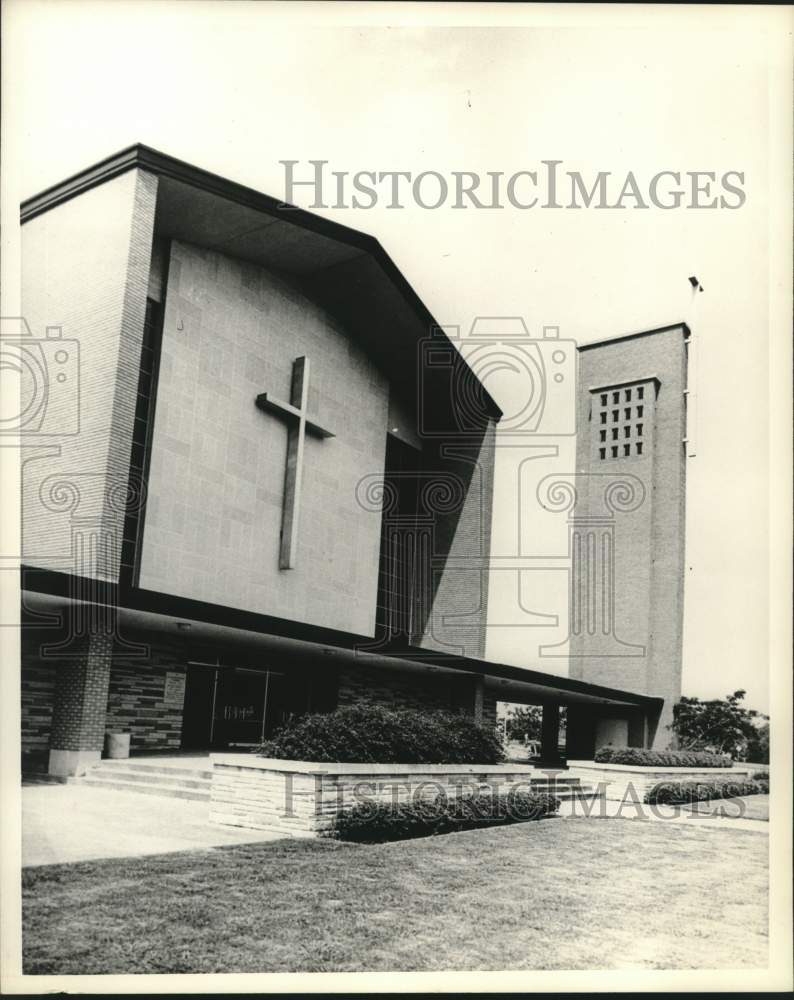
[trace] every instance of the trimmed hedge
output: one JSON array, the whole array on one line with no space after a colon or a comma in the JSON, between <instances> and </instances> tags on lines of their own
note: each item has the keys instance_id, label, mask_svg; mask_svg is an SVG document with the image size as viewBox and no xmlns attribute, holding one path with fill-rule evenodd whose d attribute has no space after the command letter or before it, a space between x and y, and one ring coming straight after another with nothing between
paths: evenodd
<instances>
[{"instance_id":1,"label":"trimmed hedge","mask_svg":"<svg viewBox=\"0 0 794 1000\"><path fill-rule=\"evenodd\" d=\"M700 781L660 782L647 791L644 800L647 804L669 804L673 805L750 795L768 793L768 784L765 788L759 781L740 781L724 779L720 780Z\"/></svg>"},{"instance_id":2,"label":"trimmed hedge","mask_svg":"<svg viewBox=\"0 0 794 1000\"><path fill-rule=\"evenodd\" d=\"M727 768L734 766L730 756L700 751L690 751L668 750L660 751L641 748L604 746L597 750L593 760L598 763L610 763L628 765L676 767Z\"/></svg>"},{"instance_id":3,"label":"trimmed hedge","mask_svg":"<svg viewBox=\"0 0 794 1000\"><path fill-rule=\"evenodd\" d=\"M274 758L326 763L495 764L505 761L504 749L494 730L477 725L470 716L448 712L423 712L404 709L394 710L376 706L356 705L329 713L304 715L289 722L258 748L259 755Z\"/></svg>"},{"instance_id":4,"label":"trimmed hedge","mask_svg":"<svg viewBox=\"0 0 794 1000\"><path fill-rule=\"evenodd\" d=\"M329 830L324 833L325 837L360 843L378 843L444 834L452 832L537 820L557 813L561 799L546 793L524 793L516 792L507 795L487 794L470 795L448 800L442 796L429 800L401 803L388 803L364 802L338 814Z\"/></svg>"}]
</instances>

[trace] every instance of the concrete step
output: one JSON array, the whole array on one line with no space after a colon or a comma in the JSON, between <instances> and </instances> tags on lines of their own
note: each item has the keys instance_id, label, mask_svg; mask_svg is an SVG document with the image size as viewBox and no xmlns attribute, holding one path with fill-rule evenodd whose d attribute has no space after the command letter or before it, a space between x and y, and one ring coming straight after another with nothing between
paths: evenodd
<instances>
[{"instance_id":1,"label":"concrete step","mask_svg":"<svg viewBox=\"0 0 794 1000\"><path fill-rule=\"evenodd\" d=\"M204 790L188 787L179 782L148 783L136 781L123 780L121 776L117 777L89 773L80 780L81 784L108 788L135 793L162 796L197 801L209 801L210 797L209 786Z\"/></svg>"},{"instance_id":2,"label":"concrete step","mask_svg":"<svg viewBox=\"0 0 794 1000\"><path fill-rule=\"evenodd\" d=\"M176 767L132 759L119 760L103 760L89 770L79 782L86 784L126 791L199 801L210 801L211 771L184 767Z\"/></svg>"},{"instance_id":3,"label":"concrete step","mask_svg":"<svg viewBox=\"0 0 794 1000\"><path fill-rule=\"evenodd\" d=\"M119 780L130 783L169 787L180 787L192 790L209 792L210 780L201 778L187 777L179 775L169 776L161 773L127 770L119 768L105 768L101 766L88 771L85 777L89 780L99 779L106 780Z\"/></svg>"},{"instance_id":4,"label":"concrete step","mask_svg":"<svg viewBox=\"0 0 794 1000\"><path fill-rule=\"evenodd\" d=\"M545 790L559 798L563 801L569 801L575 799L585 800L600 797L601 793L593 788L581 788L551 789Z\"/></svg>"},{"instance_id":5,"label":"concrete step","mask_svg":"<svg viewBox=\"0 0 794 1000\"><path fill-rule=\"evenodd\" d=\"M212 777L212 771L183 767L173 767L141 760L125 759L121 760L103 760L88 771L84 777L74 780L80 783L133 792L209 802ZM577 801L591 801L600 797L601 793L591 782L569 775L561 775L553 779L541 777L527 779L533 792L554 794L564 802ZM522 783L521 791L528 791L526 784Z\"/></svg>"},{"instance_id":6,"label":"concrete step","mask_svg":"<svg viewBox=\"0 0 794 1000\"><path fill-rule=\"evenodd\" d=\"M211 769L204 770L156 765L130 760L122 760L116 761L104 760L92 768L91 773L98 773L110 775L123 775L131 780L142 780L141 776L156 780L161 777L172 780L195 782L208 785L211 781L212 773Z\"/></svg>"}]
</instances>

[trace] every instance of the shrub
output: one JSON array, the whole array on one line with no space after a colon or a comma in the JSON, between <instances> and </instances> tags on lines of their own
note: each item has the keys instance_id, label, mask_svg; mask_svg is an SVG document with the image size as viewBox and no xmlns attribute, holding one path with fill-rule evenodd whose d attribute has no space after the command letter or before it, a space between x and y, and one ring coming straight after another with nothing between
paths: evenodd
<instances>
[{"instance_id":1,"label":"shrub","mask_svg":"<svg viewBox=\"0 0 794 1000\"><path fill-rule=\"evenodd\" d=\"M699 751L666 750L662 751L640 748L603 746L597 750L594 759L597 762L631 765L676 767L721 768L732 767L733 762L730 756Z\"/></svg>"},{"instance_id":2,"label":"shrub","mask_svg":"<svg viewBox=\"0 0 794 1000\"><path fill-rule=\"evenodd\" d=\"M377 843L443 834L451 832L536 820L556 813L561 799L546 793L515 793L505 795L483 794L463 796L449 800L441 795L433 799L402 803L363 802L338 814L325 836L360 843Z\"/></svg>"},{"instance_id":3,"label":"shrub","mask_svg":"<svg viewBox=\"0 0 794 1000\"><path fill-rule=\"evenodd\" d=\"M289 722L259 747L258 754L273 758L330 763L391 763L496 764L506 759L503 747L494 730L476 724L470 716L448 712L423 712L405 709L393 710L377 706L358 705L324 714L305 715Z\"/></svg>"},{"instance_id":4,"label":"shrub","mask_svg":"<svg viewBox=\"0 0 794 1000\"><path fill-rule=\"evenodd\" d=\"M722 799L763 793L768 790L768 785L765 789L758 781L711 780L692 782L683 781L675 782L662 782L655 785L645 794L644 802L651 804L683 804L714 799Z\"/></svg>"},{"instance_id":5,"label":"shrub","mask_svg":"<svg viewBox=\"0 0 794 1000\"><path fill-rule=\"evenodd\" d=\"M762 786L764 793L769 793L769 771L756 771L751 776L751 780Z\"/></svg>"}]
</instances>

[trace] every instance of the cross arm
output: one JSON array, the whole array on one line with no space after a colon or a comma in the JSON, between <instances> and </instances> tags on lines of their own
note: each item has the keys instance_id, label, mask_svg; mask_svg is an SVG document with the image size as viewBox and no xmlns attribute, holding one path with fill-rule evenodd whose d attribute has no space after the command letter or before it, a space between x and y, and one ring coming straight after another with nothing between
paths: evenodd
<instances>
[{"instance_id":1,"label":"cross arm","mask_svg":"<svg viewBox=\"0 0 794 1000\"><path fill-rule=\"evenodd\" d=\"M289 421L299 422L301 415L301 410L291 404L273 397L265 391L256 397L256 406L262 410L273 414ZM306 418L305 423L306 431L317 437L324 438L333 438L335 434L310 419Z\"/></svg>"}]
</instances>

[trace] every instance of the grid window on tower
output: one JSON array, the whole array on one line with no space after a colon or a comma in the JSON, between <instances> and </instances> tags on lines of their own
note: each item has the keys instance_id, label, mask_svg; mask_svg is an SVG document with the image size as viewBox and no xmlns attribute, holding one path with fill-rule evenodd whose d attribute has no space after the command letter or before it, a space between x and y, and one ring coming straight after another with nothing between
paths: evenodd
<instances>
[{"instance_id":1,"label":"grid window on tower","mask_svg":"<svg viewBox=\"0 0 794 1000\"><path fill-rule=\"evenodd\" d=\"M643 455L644 409L644 385L635 385L617 390L600 391L594 398L594 407L598 412L599 433L595 446L598 450L598 460L603 461L610 459L634 458ZM609 425L612 431L608 436L605 425ZM612 447L604 447L609 441Z\"/></svg>"}]
</instances>

